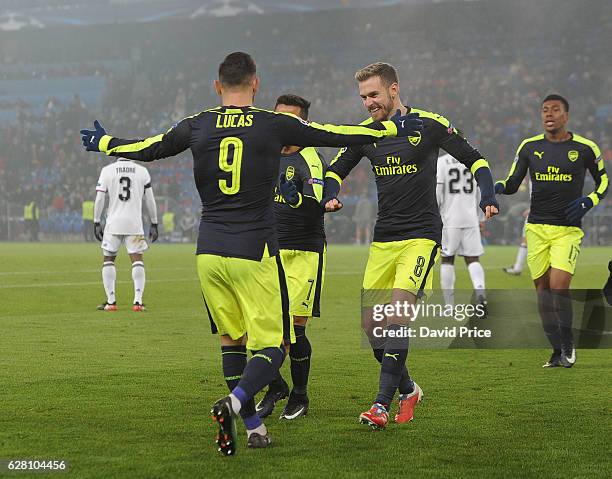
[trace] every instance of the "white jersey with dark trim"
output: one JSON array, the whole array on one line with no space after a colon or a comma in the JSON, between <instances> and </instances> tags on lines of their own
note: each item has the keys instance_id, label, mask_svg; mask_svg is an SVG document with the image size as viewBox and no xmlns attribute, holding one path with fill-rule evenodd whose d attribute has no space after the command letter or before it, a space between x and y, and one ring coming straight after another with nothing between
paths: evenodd
<instances>
[{"instance_id":1,"label":"white jersey with dark trim","mask_svg":"<svg viewBox=\"0 0 612 479\"><path fill-rule=\"evenodd\" d=\"M438 202L444 228L467 228L479 226L479 190L471 170L448 154L439 157L437 165Z\"/></svg>"},{"instance_id":2,"label":"white jersey with dark trim","mask_svg":"<svg viewBox=\"0 0 612 479\"><path fill-rule=\"evenodd\" d=\"M142 206L145 189L151 187L151 178L147 169L141 165L127 160L120 159L116 162L106 166L101 171L96 190L107 194L109 200L106 218L105 232L117 235L143 235Z\"/></svg>"}]
</instances>

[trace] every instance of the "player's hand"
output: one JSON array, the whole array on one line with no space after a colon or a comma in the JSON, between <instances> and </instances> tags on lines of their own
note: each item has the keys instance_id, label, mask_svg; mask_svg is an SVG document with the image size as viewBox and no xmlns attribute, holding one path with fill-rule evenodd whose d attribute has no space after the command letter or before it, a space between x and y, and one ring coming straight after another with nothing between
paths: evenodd
<instances>
[{"instance_id":1,"label":"player's hand","mask_svg":"<svg viewBox=\"0 0 612 479\"><path fill-rule=\"evenodd\" d=\"M423 120L419 118L419 113L409 113L405 115L401 115L401 111L398 109L394 115L389 119L396 125L397 131L397 137L401 137L416 136L419 132L423 130Z\"/></svg>"},{"instance_id":2,"label":"player's hand","mask_svg":"<svg viewBox=\"0 0 612 479\"><path fill-rule=\"evenodd\" d=\"M495 194L498 195L503 194L505 190L505 187L503 183L499 181L495 183L494 188Z\"/></svg>"},{"instance_id":3,"label":"player's hand","mask_svg":"<svg viewBox=\"0 0 612 479\"><path fill-rule=\"evenodd\" d=\"M280 180L279 187L281 194L286 203L292 206L294 206L298 204L300 200L300 195L298 191L297 186L293 180L287 180L284 172L280 176Z\"/></svg>"},{"instance_id":4,"label":"player's hand","mask_svg":"<svg viewBox=\"0 0 612 479\"><path fill-rule=\"evenodd\" d=\"M97 222L95 223L94 224L94 235L97 240L101 242L103 239L103 233L104 231L102 226L101 223Z\"/></svg>"},{"instance_id":5,"label":"player's hand","mask_svg":"<svg viewBox=\"0 0 612 479\"><path fill-rule=\"evenodd\" d=\"M336 198L332 198L323 204L323 206L326 212L335 212L340 210L343 206L342 202L340 201Z\"/></svg>"},{"instance_id":6,"label":"player's hand","mask_svg":"<svg viewBox=\"0 0 612 479\"><path fill-rule=\"evenodd\" d=\"M79 131L82 136L83 145L87 151L99 151L99 143L101 138L107 134L105 130L96 119L94 122L94 130L87 130L85 129Z\"/></svg>"},{"instance_id":7,"label":"player's hand","mask_svg":"<svg viewBox=\"0 0 612 479\"><path fill-rule=\"evenodd\" d=\"M566 217L570 223L578 223L583 217L594 205L592 199L587 196L585 196L575 200L569 204L565 211Z\"/></svg>"},{"instance_id":8,"label":"player's hand","mask_svg":"<svg viewBox=\"0 0 612 479\"><path fill-rule=\"evenodd\" d=\"M499 213L499 205L494 196L490 198L482 198L479 205L481 209L484 213L487 220Z\"/></svg>"},{"instance_id":9,"label":"player's hand","mask_svg":"<svg viewBox=\"0 0 612 479\"><path fill-rule=\"evenodd\" d=\"M149 231L149 238L151 242L152 243L153 243L157 240L159 236L158 229L158 225L154 223L153 222L150 226Z\"/></svg>"}]
</instances>

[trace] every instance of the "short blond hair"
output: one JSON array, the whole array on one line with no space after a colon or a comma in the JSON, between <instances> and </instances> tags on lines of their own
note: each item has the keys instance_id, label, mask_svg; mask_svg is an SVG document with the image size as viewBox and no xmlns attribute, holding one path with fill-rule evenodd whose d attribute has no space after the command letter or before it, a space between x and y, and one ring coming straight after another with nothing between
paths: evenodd
<instances>
[{"instance_id":1,"label":"short blond hair","mask_svg":"<svg viewBox=\"0 0 612 479\"><path fill-rule=\"evenodd\" d=\"M358 82L362 82L367 80L372 77L377 76L388 86L394 83L400 83L396 69L390 64L382 62L375 62L359 70L355 74L355 80Z\"/></svg>"}]
</instances>

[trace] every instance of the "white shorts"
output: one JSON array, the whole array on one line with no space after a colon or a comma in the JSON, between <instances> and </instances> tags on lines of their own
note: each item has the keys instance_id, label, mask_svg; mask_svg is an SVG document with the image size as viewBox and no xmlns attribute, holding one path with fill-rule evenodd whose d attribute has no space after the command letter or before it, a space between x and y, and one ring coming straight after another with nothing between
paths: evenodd
<instances>
[{"instance_id":1,"label":"white shorts","mask_svg":"<svg viewBox=\"0 0 612 479\"><path fill-rule=\"evenodd\" d=\"M448 257L456 255L472 257L478 257L484 254L484 250L481 239L480 228L477 226L468 228L443 228L442 237L441 257Z\"/></svg>"},{"instance_id":2,"label":"white shorts","mask_svg":"<svg viewBox=\"0 0 612 479\"><path fill-rule=\"evenodd\" d=\"M125 242L125 244L128 254L138 254L142 253L148 249L148 245L145 239L144 235L117 235L105 232L103 236L103 240L101 244L101 247L105 256L116 256L122 243Z\"/></svg>"}]
</instances>

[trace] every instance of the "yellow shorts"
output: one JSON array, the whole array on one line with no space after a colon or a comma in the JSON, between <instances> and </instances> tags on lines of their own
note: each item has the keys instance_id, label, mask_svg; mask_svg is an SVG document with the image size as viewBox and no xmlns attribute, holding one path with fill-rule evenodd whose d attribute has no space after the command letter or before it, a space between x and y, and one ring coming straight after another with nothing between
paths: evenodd
<instances>
[{"instance_id":1,"label":"yellow shorts","mask_svg":"<svg viewBox=\"0 0 612 479\"><path fill-rule=\"evenodd\" d=\"M281 249L280 254L283 267L286 276L289 295L290 312L292 316L315 317L320 317L320 300L321 292L324 280L326 259L326 250L321 253L308 251Z\"/></svg>"},{"instance_id":2,"label":"yellow shorts","mask_svg":"<svg viewBox=\"0 0 612 479\"><path fill-rule=\"evenodd\" d=\"M410 239L401 241L383 242L373 242L370 247L369 256L364 276L363 285L363 290L382 290L401 289L411 292L419 298L430 293L432 289L433 279L433 267L439 256L440 245L429 239Z\"/></svg>"},{"instance_id":3,"label":"yellow shorts","mask_svg":"<svg viewBox=\"0 0 612 479\"><path fill-rule=\"evenodd\" d=\"M197 268L205 303L214 331L222 335L228 335L235 340L247 335L247 349L258 350L269 347L279 347L284 339L290 340L290 323L286 282L279 257L269 257L266 252L260 261L206 254L197 255Z\"/></svg>"},{"instance_id":4,"label":"yellow shorts","mask_svg":"<svg viewBox=\"0 0 612 479\"><path fill-rule=\"evenodd\" d=\"M536 279L544 275L550 267L565 271L573 275L580 250L581 241L584 234L580 228L572 226L563 226L543 224L528 224L525 229L525 234L528 250L527 260L530 270L532 279Z\"/></svg>"}]
</instances>

